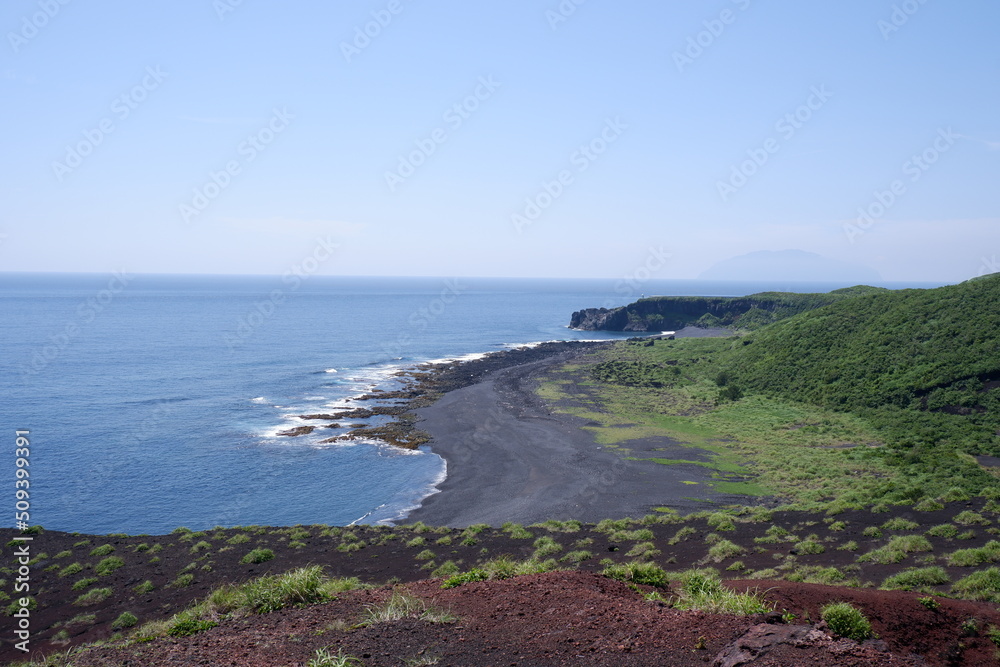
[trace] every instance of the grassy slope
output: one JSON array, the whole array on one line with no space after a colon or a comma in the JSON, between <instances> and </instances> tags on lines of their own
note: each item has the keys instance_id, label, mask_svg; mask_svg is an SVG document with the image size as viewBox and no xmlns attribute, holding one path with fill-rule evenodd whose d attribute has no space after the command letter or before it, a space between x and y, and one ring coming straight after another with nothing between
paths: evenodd
<instances>
[{"instance_id":1,"label":"grassy slope","mask_svg":"<svg viewBox=\"0 0 1000 667\"><path fill-rule=\"evenodd\" d=\"M1000 377L1000 275L939 289L863 293L776 323L743 337L705 340L696 339L618 344L593 371L607 423L614 415L650 429L659 427L665 436L701 428L699 437L686 437L688 444L716 449L720 473L728 459L748 458L762 485L800 502L881 500L900 502L941 494L956 486L974 494L998 481L979 466L971 454L1000 453L1000 387L992 386ZM885 444L879 448L829 449L846 444ZM637 437L617 427L619 440ZM736 439L735 443L719 444L718 439Z\"/></svg>"}]
</instances>

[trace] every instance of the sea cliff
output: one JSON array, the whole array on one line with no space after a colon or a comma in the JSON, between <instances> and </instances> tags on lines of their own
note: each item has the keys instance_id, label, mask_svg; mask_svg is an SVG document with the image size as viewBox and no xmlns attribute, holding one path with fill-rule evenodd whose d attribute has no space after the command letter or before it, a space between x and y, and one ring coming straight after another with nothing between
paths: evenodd
<instances>
[{"instance_id":1,"label":"sea cliff","mask_svg":"<svg viewBox=\"0 0 1000 667\"><path fill-rule=\"evenodd\" d=\"M681 329L687 326L710 328L723 327L752 330L779 320L852 297L884 290L876 287L858 286L825 293L804 294L777 292L768 292L739 297L658 296L641 299L631 304L613 309L601 308L585 309L572 313L570 328L585 330L625 331L646 332Z\"/></svg>"}]
</instances>

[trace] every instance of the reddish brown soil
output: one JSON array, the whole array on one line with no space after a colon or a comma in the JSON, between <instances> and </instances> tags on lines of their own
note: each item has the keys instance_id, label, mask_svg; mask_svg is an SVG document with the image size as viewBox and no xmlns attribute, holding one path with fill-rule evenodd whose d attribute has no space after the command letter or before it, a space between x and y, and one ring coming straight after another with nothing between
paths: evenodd
<instances>
[{"instance_id":1,"label":"reddish brown soil","mask_svg":"<svg viewBox=\"0 0 1000 667\"><path fill-rule=\"evenodd\" d=\"M480 562L506 553L519 560L532 557L538 537L549 537L562 548L551 556L559 560L583 549L591 556L577 565L565 559L559 565L586 573L600 572L602 558L626 563L636 543L650 541L658 552L651 559L668 570L678 571L695 566L713 566L725 577L746 579L752 570L770 578L807 579L816 567L836 567L851 588L826 588L793 583L753 580L778 606L797 615L797 623L817 622L819 606L833 598L857 599L897 657L916 651L934 664L947 664L933 655L950 650L967 656L952 664L991 664L992 649L984 639L961 638L960 624L968 617L980 616L983 631L991 623L1000 625L992 606L947 600L953 583L994 563L965 568L948 565L947 553L982 545L997 537L995 506L978 499L951 503L936 512L919 512L907 507L891 507L889 512L850 511L832 517L794 512L776 512L758 523L738 517L732 531L714 529L704 517L666 523L632 521L627 530L648 529L653 537L625 537L589 524L567 533L558 526L530 526L522 540L493 527L471 536L459 529L429 529L421 526L331 528L323 526L233 528L158 536L100 536L44 531L31 541L31 591L39 605L31 614L31 658L113 637L112 622L127 610L143 623L168 618L219 585L312 564L322 565L329 576L356 576L368 584L383 585L391 581L414 584L422 594L439 593L435 585L419 583L448 560L465 570ZM875 590L887 577L912 567L940 565L951 581L921 593L934 595L945 611L937 614L911 602L916 594ZM933 552L912 553L899 563L879 565L858 558L900 534L923 534L932 526L948 523L968 533L963 539L928 537ZM462 627L473 627L467 618L493 614L502 627L479 626L483 645L511 646L519 611L534 619L538 612L528 599L523 609L462 612ZM249 618L211 632L221 634L237 632L233 628L253 628L257 632L325 612L320 608ZM496 604L491 596L476 604L470 592L517 591L523 582L467 585L455 593L465 606ZM3 590L12 594L14 566L13 529L0 530ZM13 619L0 615L0 663L27 658L13 647ZM711 532L744 548L744 553L715 563L708 558ZM455 635L454 626L421 626L417 633L428 646ZM910 530L883 530L881 536L864 536L864 528L883 525L889 518L907 518L918 525ZM103 556L90 553L108 544L124 564L112 573L96 574ZM797 554L796 543L812 533L826 546L821 554ZM243 564L240 559L253 548L272 549L275 559L259 564ZM979 512L989 525L958 525L953 520L963 511ZM550 600L546 623L565 622L580 609L561 611ZM602 633L578 641L595 645L618 640L611 625L604 625ZM111 588L111 596L95 603L80 602L80 595L97 588ZM791 533L778 541L758 541L772 525ZM324 635L303 643L307 655L330 639ZM702 635L722 621L700 619ZM134 587L149 580L154 589L140 594ZM344 635L343 640L368 636L370 629ZM628 604L646 610L649 603L637 598ZM73 562L81 571L59 576ZM348 595L337 604L363 604ZM733 621L744 630L753 623L744 619ZM192 575L191 582L179 583L180 575ZM858 543L854 551L841 548L850 542ZM717 650L715 642L698 656ZM559 599L555 590L546 594L552 600ZM681 529L690 533L675 542ZM183 646L201 639L179 640ZM514 609L513 596L505 604Z\"/></svg>"},{"instance_id":2,"label":"reddish brown soil","mask_svg":"<svg viewBox=\"0 0 1000 667\"><path fill-rule=\"evenodd\" d=\"M793 642L764 648L749 661L728 664L777 665L994 665L996 647L984 637L963 637L959 628L964 620L973 616L983 624L1000 622L1000 613L991 605L946 600L936 613L923 608L912 593L888 593L783 582L768 582L767 597L783 608L816 618L818 607L834 598L848 601L866 610L880 639L862 643L833 639L828 633L783 625L778 616L737 617L678 611L662 603L649 602L622 583L588 572L556 572L501 581L473 583L442 591L439 581L423 581L404 586L413 594L457 617L453 623L433 623L410 619L345 630L361 618L366 606L381 604L391 593L390 587L349 593L330 603L230 621L195 636L122 648L102 647L74 656L73 666L122 665L225 665L252 666L304 665L320 647L359 658L364 666L416 664L459 665L687 665L724 664L715 660L752 629L754 635L804 634ZM733 587L746 588L742 582L733 582Z\"/></svg>"}]
</instances>

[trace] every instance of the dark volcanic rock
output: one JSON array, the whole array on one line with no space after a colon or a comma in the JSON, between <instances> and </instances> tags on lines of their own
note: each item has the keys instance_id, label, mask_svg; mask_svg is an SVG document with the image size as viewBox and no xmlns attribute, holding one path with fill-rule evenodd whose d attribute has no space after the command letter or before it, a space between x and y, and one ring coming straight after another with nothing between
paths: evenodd
<instances>
[{"instance_id":1,"label":"dark volcanic rock","mask_svg":"<svg viewBox=\"0 0 1000 667\"><path fill-rule=\"evenodd\" d=\"M288 436L292 437L297 436L306 435L312 432L316 427L310 425L308 426L303 426L297 427L276 433L279 436Z\"/></svg>"}]
</instances>

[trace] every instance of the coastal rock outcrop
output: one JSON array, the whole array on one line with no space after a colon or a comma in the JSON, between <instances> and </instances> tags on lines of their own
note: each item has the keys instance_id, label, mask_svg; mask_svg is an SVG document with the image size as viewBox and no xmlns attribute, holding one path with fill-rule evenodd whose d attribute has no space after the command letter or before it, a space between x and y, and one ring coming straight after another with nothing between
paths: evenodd
<instances>
[{"instance_id":1,"label":"coastal rock outcrop","mask_svg":"<svg viewBox=\"0 0 1000 667\"><path fill-rule=\"evenodd\" d=\"M569 327L582 330L653 332L682 329L687 326L706 328L724 327L751 330L794 315L850 298L885 289L866 286L858 286L825 293L806 294L778 292L766 292L740 297L663 296L643 298L631 304L616 308L592 308L573 312Z\"/></svg>"}]
</instances>

